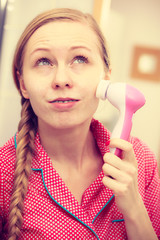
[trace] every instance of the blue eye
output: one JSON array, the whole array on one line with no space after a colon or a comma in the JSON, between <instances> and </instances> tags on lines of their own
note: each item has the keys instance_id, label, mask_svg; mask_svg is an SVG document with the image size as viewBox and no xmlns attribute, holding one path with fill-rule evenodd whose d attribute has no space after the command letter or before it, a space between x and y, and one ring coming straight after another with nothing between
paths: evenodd
<instances>
[{"instance_id":1,"label":"blue eye","mask_svg":"<svg viewBox=\"0 0 160 240\"><path fill-rule=\"evenodd\" d=\"M36 64L39 66L50 65L52 65L49 59L45 58L42 58L38 60Z\"/></svg>"},{"instance_id":2,"label":"blue eye","mask_svg":"<svg viewBox=\"0 0 160 240\"><path fill-rule=\"evenodd\" d=\"M83 56L76 56L73 61L73 63L83 64L84 63L88 63L88 58Z\"/></svg>"}]
</instances>

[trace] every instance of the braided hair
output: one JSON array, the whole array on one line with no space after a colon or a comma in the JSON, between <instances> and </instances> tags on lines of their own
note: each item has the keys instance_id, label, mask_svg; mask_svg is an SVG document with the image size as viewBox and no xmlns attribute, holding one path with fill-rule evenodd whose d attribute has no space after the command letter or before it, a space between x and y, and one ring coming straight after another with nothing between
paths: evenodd
<instances>
[{"instance_id":1,"label":"braided hair","mask_svg":"<svg viewBox=\"0 0 160 240\"><path fill-rule=\"evenodd\" d=\"M35 123L34 121L35 117L30 104L29 100L23 99L22 109L21 114L21 119L18 128L17 148L16 151L16 160L14 178L13 192L11 198L10 204L9 223L9 240L17 240L20 235L21 228L23 223L24 200L27 193L28 185L28 181L30 176L31 170L31 165L32 159L34 152L34 147L35 127Z\"/></svg>"}]
</instances>

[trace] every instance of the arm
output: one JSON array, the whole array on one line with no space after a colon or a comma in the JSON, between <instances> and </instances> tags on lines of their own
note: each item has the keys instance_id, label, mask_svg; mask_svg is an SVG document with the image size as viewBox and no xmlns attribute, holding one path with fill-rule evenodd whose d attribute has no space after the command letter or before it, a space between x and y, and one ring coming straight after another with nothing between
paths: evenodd
<instances>
[{"instance_id":1,"label":"arm","mask_svg":"<svg viewBox=\"0 0 160 240\"><path fill-rule=\"evenodd\" d=\"M131 216L127 217L124 216L126 229L128 238L128 240L144 240L142 239L149 240L158 240L158 238L155 233L153 228L149 217L145 207L142 201L141 202L138 209L135 210L135 214L134 212Z\"/></svg>"},{"instance_id":2,"label":"arm","mask_svg":"<svg viewBox=\"0 0 160 240\"><path fill-rule=\"evenodd\" d=\"M138 186L138 180L137 182L138 172L137 163L132 146L132 144L120 139L111 139L110 147L118 148L122 150L122 154L121 159L111 153L106 153L104 156L104 164L103 169L105 176L103 180L104 185L109 188L114 192L115 196L115 200L118 207L124 217L128 240L158 240L158 239L154 230L146 209L139 193Z\"/></svg>"}]
</instances>

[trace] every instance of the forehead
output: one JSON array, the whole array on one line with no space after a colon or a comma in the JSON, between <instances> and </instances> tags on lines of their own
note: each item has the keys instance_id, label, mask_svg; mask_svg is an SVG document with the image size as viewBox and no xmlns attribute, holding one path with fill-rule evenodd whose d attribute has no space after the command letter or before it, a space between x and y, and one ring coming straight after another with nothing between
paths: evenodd
<instances>
[{"instance_id":1,"label":"forehead","mask_svg":"<svg viewBox=\"0 0 160 240\"><path fill-rule=\"evenodd\" d=\"M96 34L92 29L91 27L84 23L68 21L54 21L56 22L51 22L44 25L37 29L30 38L27 44L27 48L33 49L42 45L53 45L58 48L74 46L75 45L82 45L87 46L96 51L99 47L99 43L98 38Z\"/></svg>"}]
</instances>

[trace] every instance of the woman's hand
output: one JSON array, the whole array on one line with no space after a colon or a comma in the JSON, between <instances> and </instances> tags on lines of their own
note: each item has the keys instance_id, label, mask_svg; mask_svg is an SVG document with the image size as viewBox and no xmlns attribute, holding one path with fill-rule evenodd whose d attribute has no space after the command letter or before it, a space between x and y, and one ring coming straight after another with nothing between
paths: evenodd
<instances>
[{"instance_id":1,"label":"woman's hand","mask_svg":"<svg viewBox=\"0 0 160 240\"><path fill-rule=\"evenodd\" d=\"M103 180L104 185L113 191L115 195L115 200L118 207L122 214L127 217L132 215L130 214L134 214L139 204L143 204L138 190L137 173L137 163L132 146L132 144L128 142L121 139L111 139L109 147L114 148L118 148L122 150L122 154L121 159L111 153L106 153L104 156L104 162L103 169L105 176Z\"/></svg>"},{"instance_id":2,"label":"woman's hand","mask_svg":"<svg viewBox=\"0 0 160 240\"><path fill-rule=\"evenodd\" d=\"M143 202L138 190L138 183L137 178L138 174L137 163L136 159L134 155L134 151L131 143L128 142L121 139L112 139L109 146L112 148L118 148L122 150L122 154L121 159L113 154L111 153L106 153L104 156L104 161L103 170L105 175L103 179L104 185L109 188L114 192L116 204L123 215L125 222L128 240L158 240L153 228L149 217L146 209Z\"/></svg>"}]
</instances>

